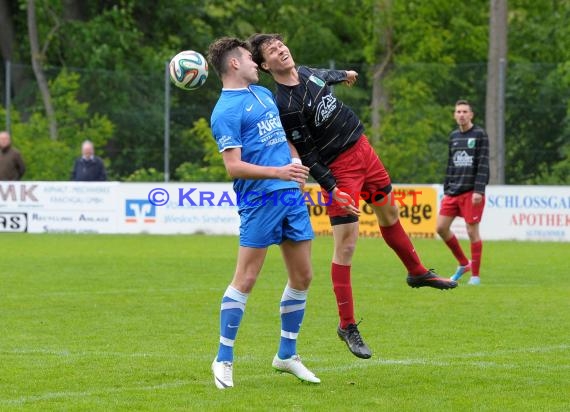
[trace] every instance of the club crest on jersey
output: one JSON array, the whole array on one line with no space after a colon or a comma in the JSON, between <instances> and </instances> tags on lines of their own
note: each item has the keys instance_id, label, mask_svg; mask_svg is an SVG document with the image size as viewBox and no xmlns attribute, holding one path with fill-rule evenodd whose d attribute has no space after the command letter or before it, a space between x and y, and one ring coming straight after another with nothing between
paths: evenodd
<instances>
[{"instance_id":1,"label":"club crest on jersey","mask_svg":"<svg viewBox=\"0 0 570 412\"><path fill-rule=\"evenodd\" d=\"M473 156L469 156L467 152L465 151L457 151L453 156L453 162L455 167L471 167L473 164Z\"/></svg>"},{"instance_id":2,"label":"club crest on jersey","mask_svg":"<svg viewBox=\"0 0 570 412\"><path fill-rule=\"evenodd\" d=\"M468 138L467 144L468 148L474 148L476 144L476 139L474 138Z\"/></svg>"},{"instance_id":3,"label":"club crest on jersey","mask_svg":"<svg viewBox=\"0 0 570 412\"><path fill-rule=\"evenodd\" d=\"M332 94L324 95L317 107L315 119L315 125L318 127L323 123L331 116L333 112L337 107L337 100Z\"/></svg>"},{"instance_id":4,"label":"club crest on jersey","mask_svg":"<svg viewBox=\"0 0 570 412\"><path fill-rule=\"evenodd\" d=\"M312 74L309 78L309 80L313 82L319 86L319 87L323 87L325 86L325 82L319 78L313 75Z\"/></svg>"}]
</instances>

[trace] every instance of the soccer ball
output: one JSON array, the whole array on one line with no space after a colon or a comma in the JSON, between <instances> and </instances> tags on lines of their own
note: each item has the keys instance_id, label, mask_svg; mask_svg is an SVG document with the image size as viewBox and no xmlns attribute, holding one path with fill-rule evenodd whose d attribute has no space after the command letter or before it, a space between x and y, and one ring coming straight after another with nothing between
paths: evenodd
<instances>
[{"instance_id":1,"label":"soccer ball","mask_svg":"<svg viewBox=\"0 0 570 412\"><path fill-rule=\"evenodd\" d=\"M169 65L169 69L171 81L178 87L184 90L193 90L202 86L205 82L208 76L208 65L206 60L203 55L195 51L190 50L186 51L182 51L172 58Z\"/></svg>"}]
</instances>

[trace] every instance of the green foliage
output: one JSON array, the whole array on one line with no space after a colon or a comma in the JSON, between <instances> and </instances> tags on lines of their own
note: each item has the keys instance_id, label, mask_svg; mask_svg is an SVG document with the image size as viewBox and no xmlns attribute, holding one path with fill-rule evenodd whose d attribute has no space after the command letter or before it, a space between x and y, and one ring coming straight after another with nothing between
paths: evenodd
<instances>
[{"instance_id":1,"label":"green foliage","mask_svg":"<svg viewBox=\"0 0 570 412\"><path fill-rule=\"evenodd\" d=\"M507 148L506 174L508 183L563 183L569 180L562 174L568 167L568 147L570 140L570 130L567 126L570 122L570 63L570 28L567 23L570 16L570 3L566 2L516 0L508 4L511 9L510 17L509 46L510 63L508 67L506 144ZM548 41L529 41L529 39L548 39Z\"/></svg>"},{"instance_id":2,"label":"green foliage","mask_svg":"<svg viewBox=\"0 0 570 412\"><path fill-rule=\"evenodd\" d=\"M457 0L434 0L429 2L421 1L393 2L393 11L394 33L399 52L395 55L395 62L399 64L424 63L431 63L436 62L450 64L462 62L485 61L487 56L488 18L488 0L478 0L467 3Z\"/></svg>"},{"instance_id":3,"label":"green foliage","mask_svg":"<svg viewBox=\"0 0 570 412\"><path fill-rule=\"evenodd\" d=\"M175 53L188 48L205 53L211 41L220 36L247 37L255 32L280 32L285 38L298 64L322 67L351 68L361 73L355 88L336 87L335 92L349 106L353 108L368 127L371 119L372 69L389 56L387 71L382 84L386 107L381 115L380 138L376 148L398 182L440 182L443 177L446 135L455 127L450 108L458 98L469 98L476 111L476 122L484 127L489 21L489 2L485 0L466 2L458 0L405 1L367 0L340 2L335 0L251 2L244 0L204 0L36 1L38 30L47 76L60 87L53 91L61 142L35 142L31 139L48 139L43 107L30 66L25 0L11 0L10 16L15 26L13 120L16 142L27 151L40 150L61 155L53 165L36 152L24 153L25 158L33 159L27 178L67 178L64 170L78 152L81 139L95 140L98 149L111 167L110 174L120 180L138 170L161 169L164 163L165 65ZM543 0L513 0L509 2L509 34L506 109L506 174L508 183L552 182L564 174L570 130L570 66L570 2ZM207 120L218 97L221 83L212 70L205 86L189 93L170 86L170 163L176 179L228 179L225 170L207 129ZM82 12L71 20L69 15L73 5ZM268 76L262 75L261 84L274 88ZM392 40L392 54L388 56L387 40ZM0 91L5 78L0 72ZM197 130L197 121L206 123ZM59 78L60 66L66 74Z\"/></svg>"},{"instance_id":4,"label":"green foliage","mask_svg":"<svg viewBox=\"0 0 570 412\"><path fill-rule=\"evenodd\" d=\"M545 163L539 165L534 177L530 178L523 183L542 185L570 185L570 142L566 142L560 151L560 161L550 166Z\"/></svg>"},{"instance_id":5,"label":"green foliage","mask_svg":"<svg viewBox=\"0 0 570 412\"><path fill-rule=\"evenodd\" d=\"M124 179L124 181L129 182L162 182L165 178L164 173L159 171L154 168L150 168L146 169L138 169L134 171L134 172Z\"/></svg>"},{"instance_id":6,"label":"green foliage","mask_svg":"<svg viewBox=\"0 0 570 412\"><path fill-rule=\"evenodd\" d=\"M509 183L524 181L540 181L543 174L548 175L551 167L562 160L564 142L570 141L570 135L565 131L561 127L567 114L568 103L559 100L561 88L566 90L570 87L570 83L565 83L562 71L557 70L557 65L543 65L539 66L520 63L509 66L509 98L508 125L511 127L507 134L507 176L511 177ZM513 176L517 176L517 180L513 180ZM529 112L529 106L534 109Z\"/></svg>"},{"instance_id":7,"label":"green foliage","mask_svg":"<svg viewBox=\"0 0 570 412\"><path fill-rule=\"evenodd\" d=\"M193 145L203 149L203 153L201 161L193 162L191 161L185 162L176 168L175 175L176 179L180 181L205 181L210 182L230 180L225 168L222 158L207 121L202 118L194 123L193 128L186 132L183 137L182 141L185 147Z\"/></svg>"},{"instance_id":8,"label":"green foliage","mask_svg":"<svg viewBox=\"0 0 570 412\"><path fill-rule=\"evenodd\" d=\"M430 3L414 1L406 2L392 2L393 6L381 15L375 14L375 20L384 27L371 27L380 36L384 36L384 30L392 33L395 53L387 75L383 81L386 95L389 96L388 109L382 113L380 131L381 138L375 147L395 182L440 183L444 176L447 157L447 136L454 126L451 114L454 102L460 98L470 98L477 108L486 84L481 79L485 72L480 67L464 63L486 59L487 11L475 13L480 8L457 1L438 0ZM367 60L373 65L383 59L386 52L381 44L370 42L367 51ZM482 7L487 2L480 1ZM371 6L376 7L373 0Z\"/></svg>"},{"instance_id":9,"label":"green foliage","mask_svg":"<svg viewBox=\"0 0 570 412\"><path fill-rule=\"evenodd\" d=\"M138 30L133 14L133 1L124 1L119 5L104 9L101 13L94 14L88 21L67 21L58 37L59 42L54 45L65 63L74 67L78 67L94 69L113 69L119 71L124 71L132 69L133 57L140 52L134 48L142 39L143 33ZM146 62L137 60L137 69Z\"/></svg>"},{"instance_id":10,"label":"green foliage","mask_svg":"<svg viewBox=\"0 0 570 412\"><path fill-rule=\"evenodd\" d=\"M85 140L91 140L96 147L103 147L109 138L113 134L114 126L107 117L88 113L89 105L78 101L79 83L80 79L78 74L64 70L49 84L58 124L58 141L52 141L49 137L47 120L42 111L35 111L25 123L17 111L12 111L12 134L17 145L21 152L27 167L25 179L32 180L69 180L74 158L81 155L81 143Z\"/></svg>"},{"instance_id":11,"label":"green foliage","mask_svg":"<svg viewBox=\"0 0 570 412\"><path fill-rule=\"evenodd\" d=\"M449 120L449 110L436 104L427 85L420 81L413 83L397 77L391 79L389 86L398 91L394 96L392 110L384 114L381 129L381 139L376 148L384 163L391 175L393 181L404 183L410 182L425 183L439 182L443 179L447 157L447 139Z\"/></svg>"},{"instance_id":12,"label":"green foliage","mask_svg":"<svg viewBox=\"0 0 570 412\"><path fill-rule=\"evenodd\" d=\"M69 180L73 166L73 162L78 153L75 148L71 148L61 141L54 141L45 138L41 139L28 138L25 131L17 141L21 141L19 147L25 162L27 170L24 179L29 180L54 181ZM19 135L18 127L15 127L13 132ZM40 121L35 124L41 125L44 121Z\"/></svg>"},{"instance_id":13,"label":"green foliage","mask_svg":"<svg viewBox=\"0 0 570 412\"><path fill-rule=\"evenodd\" d=\"M186 182L217 182L226 181L229 179L227 173L216 168L211 168L206 166L202 166L189 162L182 163L176 170L175 173L176 180Z\"/></svg>"},{"instance_id":14,"label":"green foliage","mask_svg":"<svg viewBox=\"0 0 570 412\"><path fill-rule=\"evenodd\" d=\"M109 155L113 157L113 167L119 176L127 176L136 169L153 167L158 169L163 165L164 85L164 64L174 52L164 42L160 48L148 43L136 17L137 7L134 1L122 1L112 6L105 6L103 2L89 10L90 14L86 20L65 21L60 30L59 41L55 42L51 49L53 58L57 56L65 64L74 68L81 68L81 99L90 102L91 114L100 113L108 117L116 126L115 132L111 136L107 150Z\"/></svg>"}]
</instances>

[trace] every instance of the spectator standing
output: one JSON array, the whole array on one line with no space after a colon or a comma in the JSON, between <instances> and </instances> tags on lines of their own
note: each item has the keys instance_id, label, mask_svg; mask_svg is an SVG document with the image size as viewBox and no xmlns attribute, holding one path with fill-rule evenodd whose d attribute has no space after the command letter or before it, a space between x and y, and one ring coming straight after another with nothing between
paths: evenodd
<instances>
[{"instance_id":1,"label":"spectator standing","mask_svg":"<svg viewBox=\"0 0 570 412\"><path fill-rule=\"evenodd\" d=\"M82 156L76 159L74 165L71 175L71 181L106 181L107 177L104 164L101 158L95 155L94 146L92 142L86 139L82 144Z\"/></svg>"}]
</instances>

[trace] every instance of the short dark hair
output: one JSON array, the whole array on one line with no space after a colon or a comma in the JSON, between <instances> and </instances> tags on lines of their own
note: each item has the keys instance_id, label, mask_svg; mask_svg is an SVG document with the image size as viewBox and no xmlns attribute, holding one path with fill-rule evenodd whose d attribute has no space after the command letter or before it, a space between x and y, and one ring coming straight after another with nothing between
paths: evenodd
<instances>
[{"instance_id":1,"label":"short dark hair","mask_svg":"<svg viewBox=\"0 0 570 412\"><path fill-rule=\"evenodd\" d=\"M468 100L463 99L461 99L457 101L456 100L455 107L459 105L466 105L471 109L469 110L473 112L473 109L471 105Z\"/></svg>"},{"instance_id":2,"label":"short dark hair","mask_svg":"<svg viewBox=\"0 0 570 412\"><path fill-rule=\"evenodd\" d=\"M264 62L263 55L263 48L269 43L275 40L283 41L282 35L278 34L272 34L256 33L248 38L248 43L249 43L253 61L258 65L259 69L267 73L268 71L262 68L261 64Z\"/></svg>"},{"instance_id":3,"label":"short dark hair","mask_svg":"<svg viewBox=\"0 0 570 412\"><path fill-rule=\"evenodd\" d=\"M223 37L216 40L209 46L208 53L208 59L211 65L220 77L227 72L227 64L228 56L236 51L240 47L250 51L250 48L248 43L237 38L229 37Z\"/></svg>"}]
</instances>

